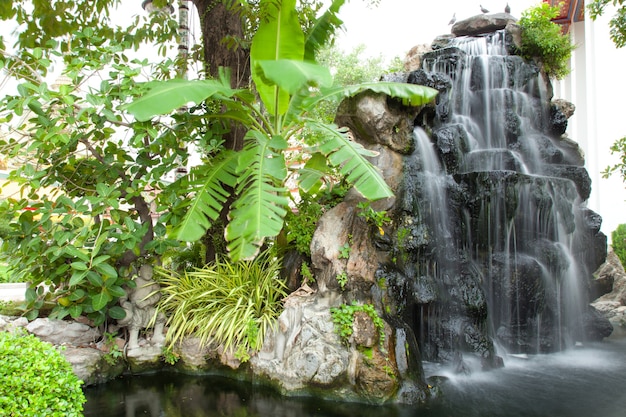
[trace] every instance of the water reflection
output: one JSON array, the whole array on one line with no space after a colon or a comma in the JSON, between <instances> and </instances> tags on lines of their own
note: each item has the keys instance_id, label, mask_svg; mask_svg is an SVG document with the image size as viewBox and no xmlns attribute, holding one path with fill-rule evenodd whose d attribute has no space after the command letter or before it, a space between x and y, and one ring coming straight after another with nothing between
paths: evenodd
<instances>
[{"instance_id":1,"label":"water reflection","mask_svg":"<svg viewBox=\"0 0 626 417\"><path fill-rule=\"evenodd\" d=\"M286 398L264 388L215 376L192 376L170 373L120 378L112 382L85 390L87 400L85 417L206 417L210 416L241 417L346 417L350 416L377 417L552 417L624 417L626 411L626 339L589 346L556 354L531 356L526 359L509 357L504 369L467 376L450 374L434 365L426 368L433 374L445 377L447 381L442 385L445 395L439 402L428 407L365 406L354 404L324 401L308 398Z\"/></svg>"}]
</instances>

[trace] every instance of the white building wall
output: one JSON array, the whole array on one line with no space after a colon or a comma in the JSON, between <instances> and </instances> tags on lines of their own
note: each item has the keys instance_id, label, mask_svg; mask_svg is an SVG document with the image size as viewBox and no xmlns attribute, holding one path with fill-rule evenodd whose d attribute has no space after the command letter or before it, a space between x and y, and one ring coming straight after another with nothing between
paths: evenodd
<instances>
[{"instance_id":1,"label":"white building wall","mask_svg":"<svg viewBox=\"0 0 626 417\"><path fill-rule=\"evenodd\" d=\"M610 148L613 143L620 138L626 136L626 53L626 47L617 49L609 37L609 21L615 9L609 9L594 22L587 16L585 22L574 23L570 29L571 37L577 47L573 54L571 65L572 73L564 80L554 83L554 98L563 98L575 104L576 110L568 125L568 136L579 143L585 154L586 166L592 181L592 192L587 204L589 208L600 214L603 219L602 231L610 238L610 234L620 223L626 223L626 185L618 173L607 179L602 177L601 173L606 167L619 161L619 155L611 155Z\"/></svg>"}]
</instances>

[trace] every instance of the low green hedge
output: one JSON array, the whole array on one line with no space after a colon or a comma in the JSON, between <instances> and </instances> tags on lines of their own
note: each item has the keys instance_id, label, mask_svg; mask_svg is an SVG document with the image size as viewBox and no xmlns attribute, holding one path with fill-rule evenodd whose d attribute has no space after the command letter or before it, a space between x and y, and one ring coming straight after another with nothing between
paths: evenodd
<instances>
[{"instance_id":1,"label":"low green hedge","mask_svg":"<svg viewBox=\"0 0 626 417\"><path fill-rule=\"evenodd\" d=\"M62 417L83 416L82 411L85 398L81 388L82 382L75 376L69 363L55 347L23 332L13 333L0 331L0 415L14 417Z\"/></svg>"}]
</instances>

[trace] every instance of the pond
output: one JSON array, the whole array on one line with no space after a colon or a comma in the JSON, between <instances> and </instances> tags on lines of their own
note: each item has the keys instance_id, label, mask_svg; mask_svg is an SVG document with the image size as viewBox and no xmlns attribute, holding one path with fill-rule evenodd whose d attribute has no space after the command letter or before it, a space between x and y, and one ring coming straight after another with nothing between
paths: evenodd
<instances>
[{"instance_id":1,"label":"pond","mask_svg":"<svg viewBox=\"0 0 626 417\"><path fill-rule=\"evenodd\" d=\"M85 417L133 417L138 416L161 417L255 416L264 417L354 416L487 417L503 416L511 417L623 417L626 413L626 338L587 346L556 354L506 358L504 368L488 372L475 372L471 375L453 375L435 365L425 364L427 372L447 377L447 381L441 386L444 394L438 402L427 407L387 406L372 406L324 401L310 398L285 398L268 389L216 376L192 376L175 373L164 373L120 378L109 383L84 389L87 398Z\"/></svg>"}]
</instances>

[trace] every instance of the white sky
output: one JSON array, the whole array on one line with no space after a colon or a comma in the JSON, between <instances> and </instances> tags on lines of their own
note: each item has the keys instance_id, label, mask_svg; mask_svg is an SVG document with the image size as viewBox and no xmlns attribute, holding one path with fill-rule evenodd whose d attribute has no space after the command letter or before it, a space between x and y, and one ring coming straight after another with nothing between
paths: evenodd
<instances>
[{"instance_id":1,"label":"white sky","mask_svg":"<svg viewBox=\"0 0 626 417\"><path fill-rule=\"evenodd\" d=\"M381 0L380 6L367 8L365 0L349 0L342 8L340 14L346 30L340 37L338 44L342 49L349 51L361 44L366 45L366 54L373 56L383 55L388 58L398 56L402 58L416 44L430 44L436 36L449 33L451 28L448 24L454 13L459 21L481 13L480 3L492 13L503 12L507 2L506 0ZM518 19L522 11L541 2L541 0L509 0L511 14Z\"/></svg>"}]
</instances>

